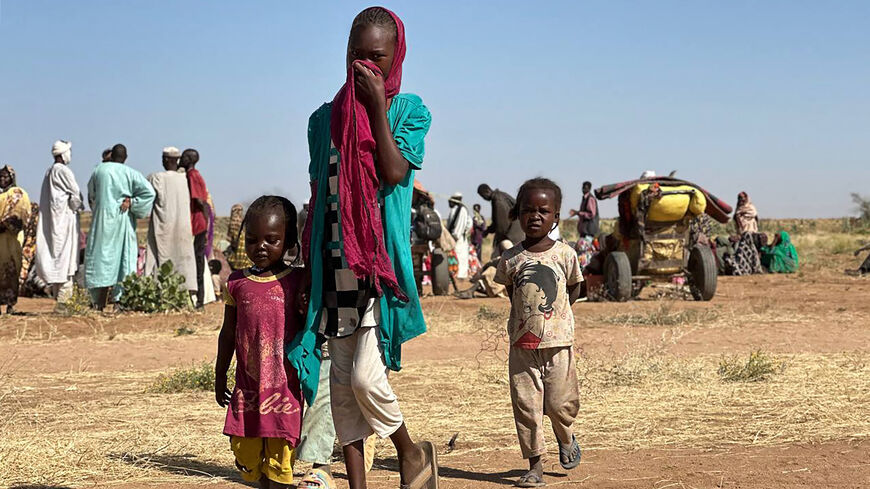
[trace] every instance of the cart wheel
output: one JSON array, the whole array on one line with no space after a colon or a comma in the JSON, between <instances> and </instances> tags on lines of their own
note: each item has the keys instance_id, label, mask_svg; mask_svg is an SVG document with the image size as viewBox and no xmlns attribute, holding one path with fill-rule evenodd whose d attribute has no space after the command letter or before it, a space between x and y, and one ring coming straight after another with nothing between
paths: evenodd
<instances>
[{"instance_id":1,"label":"cart wheel","mask_svg":"<svg viewBox=\"0 0 870 489\"><path fill-rule=\"evenodd\" d=\"M718 272L715 257L711 249L708 247L700 245L696 245L691 249L688 266L688 271L690 275L690 286L692 294L695 300L702 301L710 301L714 296L717 288Z\"/></svg>"},{"instance_id":2,"label":"cart wheel","mask_svg":"<svg viewBox=\"0 0 870 489\"><path fill-rule=\"evenodd\" d=\"M447 259L442 249L437 249L432 252L431 259L431 278L433 294L437 296L449 295L449 289L450 279Z\"/></svg>"},{"instance_id":3,"label":"cart wheel","mask_svg":"<svg viewBox=\"0 0 870 489\"><path fill-rule=\"evenodd\" d=\"M609 297L613 300L621 302L629 300L632 295L632 277L631 266L627 255L623 252L611 252L607 257L605 261L605 289Z\"/></svg>"}]
</instances>

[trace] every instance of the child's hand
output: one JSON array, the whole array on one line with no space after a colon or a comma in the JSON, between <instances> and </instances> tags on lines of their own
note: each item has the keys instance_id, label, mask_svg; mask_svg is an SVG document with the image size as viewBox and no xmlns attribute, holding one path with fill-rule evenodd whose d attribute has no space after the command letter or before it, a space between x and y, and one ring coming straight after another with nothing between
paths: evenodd
<instances>
[{"instance_id":1,"label":"child's hand","mask_svg":"<svg viewBox=\"0 0 870 489\"><path fill-rule=\"evenodd\" d=\"M130 197L125 197L123 201L122 202L120 209L122 213L124 213L128 211L131 206L131 201Z\"/></svg>"},{"instance_id":2,"label":"child's hand","mask_svg":"<svg viewBox=\"0 0 870 489\"><path fill-rule=\"evenodd\" d=\"M353 62L353 68L355 71L355 89L359 100L365 107L369 114L375 114L381 112L386 113L386 100L384 80L382 76L378 75L360 62Z\"/></svg>"},{"instance_id":3,"label":"child's hand","mask_svg":"<svg viewBox=\"0 0 870 489\"><path fill-rule=\"evenodd\" d=\"M226 374L220 375L216 374L214 387L215 397L217 404L222 407L226 407L231 401L232 392L227 389L227 379Z\"/></svg>"},{"instance_id":4,"label":"child's hand","mask_svg":"<svg viewBox=\"0 0 870 489\"><path fill-rule=\"evenodd\" d=\"M307 267L300 281L299 286L296 291L296 295L295 299L297 307L297 312L304 317L307 315L310 296L311 280L310 270Z\"/></svg>"}]
</instances>

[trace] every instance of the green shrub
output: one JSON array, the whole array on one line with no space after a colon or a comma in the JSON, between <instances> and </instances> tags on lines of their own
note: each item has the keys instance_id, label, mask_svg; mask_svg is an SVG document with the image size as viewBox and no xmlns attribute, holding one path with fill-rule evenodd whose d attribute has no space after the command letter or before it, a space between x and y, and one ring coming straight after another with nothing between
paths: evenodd
<instances>
[{"instance_id":1,"label":"green shrub","mask_svg":"<svg viewBox=\"0 0 870 489\"><path fill-rule=\"evenodd\" d=\"M185 278L174 271L170 260L159 267L157 276L140 276L134 273L127 276L122 283L123 291L119 304L122 310L150 313L182 310L190 307L190 296L185 284Z\"/></svg>"},{"instance_id":2,"label":"green shrub","mask_svg":"<svg viewBox=\"0 0 870 489\"><path fill-rule=\"evenodd\" d=\"M87 289L80 287L77 285L73 285L73 290L71 295L67 301L63 303L61 308L60 306L58 310L64 314L70 316L79 316L88 314L91 310L91 299Z\"/></svg>"},{"instance_id":3,"label":"green shrub","mask_svg":"<svg viewBox=\"0 0 870 489\"><path fill-rule=\"evenodd\" d=\"M191 365L190 367L177 369L171 372L160 374L149 390L158 393L175 393L191 391L212 391L214 388L215 376L213 363L204 361L198 365ZM228 388L232 389L234 385L235 371L232 366L228 374Z\"/></svg>"},{"instance_id":4,"label":"green shrub","mask_svg":"<svg viewBox=\"0 0 870 489\"><path fill-rule=\"evenodd\" d=\"M724 357L719 361L718 373L721 379L728 382L757 382L766 380L772 375L776 373L781 373L785 368L785 364L773 358L761 350L750 352L749 358L745 361L741 360L738 356Z\"/></svg>"},{"instance_id":5,"label":"green shrub","mask_svg":"<svg viewBox=\"0 0 870 489\"><path fill-rule=\"evenodd\" d=\"M160 374L151 389L152 391L160 393L175 393L187 391L206 391L213 390L215 381L214 368L209 362L204 362L197 366L195 365L188 368L179 369L167 374Z\"/></svg>"}]
</instances>

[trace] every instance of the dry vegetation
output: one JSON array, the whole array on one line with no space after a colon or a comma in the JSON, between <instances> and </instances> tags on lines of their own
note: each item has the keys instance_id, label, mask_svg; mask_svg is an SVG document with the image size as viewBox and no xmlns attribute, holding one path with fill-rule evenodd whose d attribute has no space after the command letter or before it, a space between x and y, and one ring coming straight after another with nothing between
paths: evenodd
<instances>
[{"instance_id":1,"label":"dry vegetation","mask_svg":"<svg viewBox=\"0 0 870 489\"><path fill-rule=\"evenodd\" d=\"M576 356L583 404L576 432L587 454L600 450L673 449L731 449L844 441L866 441L870 435L870 306L865 305L869 286L866 280L841 277L842 268L855 265L850 252L865 235L844 231L840 221L789 228L806 265L801 276L723 279L718 298L710 304L648 300L625 304L579 304L574 308L578 318ZM238 481L225 437L220 434L224 412L213 403L211 364L216 343L219 307L204 314L54 316L47 313L0 321L0 405L4 413L0 443L0 486L45 484L78 487ZM456 468L497 452L519 464L506 378L505 301L458 302L452 299L432 298L424 302L431 333L411 343L404 357L406 368L392 378L413 433L442 447L457 432L456 449L442 455L443 464ZM375 487L392 487L396 480L380 473L374 476ZM379 467L393 467L390 460L379 459ZM381 441L381 456L393 456Z\"/></svg>"}]
</instances>

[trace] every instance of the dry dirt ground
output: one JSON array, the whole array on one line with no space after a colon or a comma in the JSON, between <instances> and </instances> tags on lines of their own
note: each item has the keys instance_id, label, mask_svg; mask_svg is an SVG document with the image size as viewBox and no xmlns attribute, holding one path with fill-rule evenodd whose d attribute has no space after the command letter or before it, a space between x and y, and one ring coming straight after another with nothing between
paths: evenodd
<instances>
[{"instance_id":1,"label":"dry dirt ground","mask_svg":"<svg viewBox=\"0 0 870 489\"><path fill-rule=\"evenodd\" d=\"M582 465L566 474L558 465L555 444L545 458L548 486L612 488L667 488L869 487L870 475L870 281L817 270L791 276L723 277L718 295L711 303L648 299L627 303L577 303L576 344L583 405L575 429L584 452ZM159 374L213 360L222 309L214 304L201 314L52 316L50 300L22 300L18 309L27 315L0 318L0 487L222 488L245 487L234 471L227 441L221 433L224 414L207 391L158 394L150 391ZM506 375L506 348L503 331L509 305L504 300L464 300L432 297L423 301L431 332L406 344L403 370L391 377L413 436L433 440L440 449L442 488L492 488L512 485L524 467L515 440ZM725 382L717 371L723 361L745 362L751 352L761 349L770 360L768 378L754 382ZM388 489L398 485L394 450L382 440L369 486ZM176 335L181 326L194 330L194 334ZM446 444L453 434L459 434L451 451ZM333 467L340 477L342 466L339 460Z\"/></svg>"}]
</instances>

